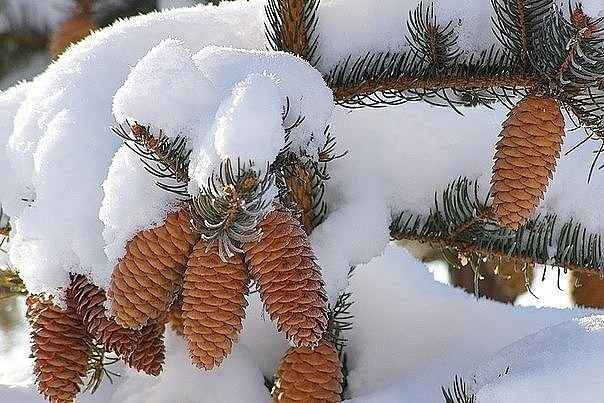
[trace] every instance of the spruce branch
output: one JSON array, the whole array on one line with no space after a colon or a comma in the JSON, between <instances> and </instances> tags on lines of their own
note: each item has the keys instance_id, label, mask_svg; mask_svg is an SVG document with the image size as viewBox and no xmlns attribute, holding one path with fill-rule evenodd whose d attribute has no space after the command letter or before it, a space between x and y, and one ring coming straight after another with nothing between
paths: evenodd
<instances>
[{"instance_id":1,"label":"spruce branch","mask_svg":"<svg viewBox=\"0 0 604 403\"><path fill-rule=\"evenodd\" d=\"M294 209L300 215L299 219L306 233L310 234L314 228L323 221L327 213L327 207L324 201L325 183L329 178L327 171L327 166L329 162L346 155L346 152L339 154L335 153L336 142L329 132L329 128L325 128L326 142L322 149L318 151L318 161L304 153L293 153L287 145L270 168L275 174L275 182L280 192L279 198L283 204Z\"/></svg>"},{"instance_id":2,"label":"spruce branch","mask_svg":"<svg viewBox=\"0 0 604 403\"><path fill-rule=\"evenodd\" d=\"M149 126L143 126L137 123L131 124L126 121L126 125L119 125L112 128L115 133L125 140L125 144L139 156L147 171L159 179L157 185L161 188L176 193L186 201L190 198L186 189L189 180L188 169L191 151L187 146L187 139L179 136L171 138L163 134L161 129L157 135L152 134Z\"/></svg>"},{"instance_id":3,"label":"spruce branch","mask_svg":"<svg viewBox=\"0 0 604 403\"><path fill-rule=\"evenodd\" d=\"M457 257L462 256L476 256L481 259L501 258L514 261L521 266L536 264L550 265L573 270L601 273L604 269L604 256L602 252L600 235L590 233L579 223L573 220L557 225L556 215L538 216L516 230L503 228L490 216L490 205L478 197L478 184L461 177L448 186L441 196L435 195L435 206L428 215L424 216L402 212L393 221L390 229L392 239L411 239L437 246L446 251L446 255ZM464 266L456 262L452 260L452 266Z\"/></svg>"},{"instance_id":4,"label":"spruce branch","mask_svg":"<svg viewBox=\"0 0 604 403\"><path fill-rule=\"evenodd\" d=\"M214 242L218 242L219 254L223 262L236 253L243 252L239 244L257 241L263 235L258 225L271 209L273 197L270 191L273 183L273 175L267 167L265 174L261 175L249 165L238 160L235 167L231 161L227 159L210 176L207 183L192 200L190 206L190 212L194 229L201 234L203 238L211 241L208 247Z\"/></svg>"},{"instance_id":5,"label":"spruce branch","mask_svg":"<svg viewBox=\"0 0 604 403\"><path fill-rule=\"evenodd\" d=\"M315 55L318 44L318 38L316 34L317 16L317 11L319 4L319 0L270 0L265 7L268 22L265 25L265 32L268 40L273 50L279 50L292 53L301 57L315 65L318 61Z\"/></svg>"},{"instance_id":6,"label":"spruce branch","mask_svg":"<svg viewBox=\"0 0 604 403\"><path fill-rule=\"evenodd\" d=\"M322 336L332 343L336 348L341 356L348 340L344 337L343 332L352 329L352 322L353 316L350 312L350 308L353 304L351 292L344 292L339 295L333 307L330 307L328 314L328 323L326 332L324 336Z\"/></svg>"},{"instance_id":7,"label":"spruce branch","mask_svg":"<svg viewBox=\"0 0 604 403\"><path fill-rule=\"evenodd\" d=\"M476 401L475 395L469 393L467 389L466 385L463 379L455 374L455 378L453 384L453 391L449 388L445 389L444 387L441 387L441 390L446 403L475 403Z\"/></svg>"},{"instance_id":8,"label":"spruce branch","mask_svg":"<svg viewBox=\"0 0 604 403\"><path fill-rule=\"evenodd\" d=\"M111 383L113 383L113 377L118 377L122 375L108 368L119 361L119 358L113 355L109 354L103 345L93 340L90 344L92 352L88 362L88 381L86 386L83 390L84 392L88 391L92 394L94 394L102 384L105 378Z\"/></svg>"},{"instance_id":9,"label":"spruce branch","mask_svg":"<svg viewBox=\"0 0 604 403\"><path fill-rule=\"evenodd\" d=\"M499 41L511 54L514 60L519 62L522 71L527 71L530 67L529 57L532 51L532 47L533 37L541 22L551 10L553 6L553 0L490 0L496 16L493 20L494 28L494 33Z\"/></svg>"},{"instance_id":10,"label":"spruce branch","mask_svg":"<svg viewBox=\"0 0 604 403\"><path fill-rule=\"evenodd\" d=\"M407 24L410 35L407 39L411 47L428 65L428 69L437 72L455 63L460 56L461 52L456 45L458 35L454 34L452 20L444 26L438 24L433 8L432 3L425 12L421 1L418 7L411 13Z\"/></svg>"},{"instance_id":11,"label":"spruce branch","mask_svg":"<svg viewBox=\"0 0 604 403\"><path fill-rule=\"evenodd\" d=\"M446 90L451 90L456 93L464 93L478 94L478 90L486 90L494 94L495 89L502 91L514 91L520 88L531 87L541 82L540 77L534 74L514 71L512 60L502 51L492 47L477 55L473 55L466 60L441 70L436 74L426 67L425 58L413 50L401 53L371 53L353 60L351 57L336 66L325 78L328 85L332 88L336 102L347 107L380 106L395 105L409 101L425 101L444 100L437 105L447 105L462 104L462 101L452 101ZM490 98L483 103L490 102Z\"/></svg>"},{"instance_id":12,"label":"spruce branch","mask_svg":"<svg viewBox=\"0 0 604 403\"><path fill-rule=\"evenodd\" d=\"M602 44L604 37L604 32L601 26L603 19L592 20L583 14L579 6L572 13L570 21L558 8L552 8L535 33L533 40L533 48L531 54L531 62L535 70L549 79L550 89L563 90L569 87L583 88L594 84L604 76L604 48Z\"/></svg>"}]
</instances>

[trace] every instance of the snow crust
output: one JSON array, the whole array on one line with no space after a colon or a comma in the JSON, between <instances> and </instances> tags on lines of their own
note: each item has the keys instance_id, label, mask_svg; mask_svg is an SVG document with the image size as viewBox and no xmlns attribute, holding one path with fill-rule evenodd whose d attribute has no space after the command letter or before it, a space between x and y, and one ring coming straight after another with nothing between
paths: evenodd
<instances>
[{"instance_id":1,"label":"snow crust","mask_svg":"<svg viewBox=\"0 0 604 403\"><path fill-rule=\"evenodd\" d=\"M353 292L354 327L348 337L349 397L354 402L391 401L432 402L440 400L440 386L450 384L452 373L465 374L480 401L535 401L535 385L548 384L548 397L569 396L574 380L589 383L585 390L601 390L596 374L601 367L595 353L602 350L603 319L590 311L523 308L482 301L434 282L424 266L389 242L388 228L393 215L403 211L426 215L437 191L462 175L479 182L482 197L488 191L495 142L508 110L504 107L463 109L464 117L452 110L415 103L381 109L350 110L335 106L321 75L349 54L361 56L370 50L403 51L407 16L417 6L417 1L322 0L317 28L321 35L319 71L295 56L269 51L263 34L264 0L168 10L121 21L73 46L37 78L0 93L0 164L7 180L0 180L0 202L12 221L10 257L31 293L46 292L59 298L69 282L69 272L85 274L96 284L107 289L112 269L123 255L126 242L138 231L161 224L167 212L178 207L177 196L159 189L138 158L110 129L113 125L136 121L170 137L184 136L192 150L189 191L193 195L224 159L239 159L262 170L285 145L286 131L293 151L308 150L311 159L325 142L325 126L337 140L337 151L349 154L330 163L325 198L329 216L310 236L332 303L344 289ZM261 376L271 376L287 344L264 315L257 295L251 296L240 344L220 368L208 374L191 367L181 340L168 333L168 358L164 373L156 380L130 371L113 386L104 386L99 395L82 397L82 401L170 401L220 401L261 402L269 399ZM556 213L560 222L574 217L593 233L603 233L600 203L604 196L604 175L596 170L589 185L586 180L596 144L589 142L560 158L555 176L537 213ZM453 20L463 51L472 52L495 43L487 22L491 14L489 2L470 0L463 10L450 0L439 2L434 8L439 21ZM2 388L2 395L38 402L36 391ZM583 139L582 133L567 132L564 152ZM584 8L594 15L604 9L601 3ZM577 344L581 346L579 361L574 355ZM568 383L557 382L568 373ZM356 267L349 282L349 268Z\"/></svg>"}]
</instances>

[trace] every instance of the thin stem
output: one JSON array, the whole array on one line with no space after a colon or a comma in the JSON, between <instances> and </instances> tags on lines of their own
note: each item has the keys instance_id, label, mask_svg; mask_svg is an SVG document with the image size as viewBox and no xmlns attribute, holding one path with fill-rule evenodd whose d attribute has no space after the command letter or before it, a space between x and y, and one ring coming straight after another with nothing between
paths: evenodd
<instances>
[{"instance_id":1,"label":"thin stem","mask_svg":"<svg viewBox=\"0 0 604 403\"><path fill-rule=\"evenodd\" d=\"M391 91L401 92L417 90L439 90L445 88L452 88L460 90L474 90L494 88L503 88L532 87L540 83L542 79L537 76L528 75L523 73L501 76L503 75L481 75L472 77L448 72L444 72L440 77L403 77L392 79L387 79L367 80L360 84L356 83L337 85L332 87L335 100L344 103L352 100L356 98L367 96L376 92L386 92ZM329 77L325 81L330 82Z\"/></svg>"}]
</instances>

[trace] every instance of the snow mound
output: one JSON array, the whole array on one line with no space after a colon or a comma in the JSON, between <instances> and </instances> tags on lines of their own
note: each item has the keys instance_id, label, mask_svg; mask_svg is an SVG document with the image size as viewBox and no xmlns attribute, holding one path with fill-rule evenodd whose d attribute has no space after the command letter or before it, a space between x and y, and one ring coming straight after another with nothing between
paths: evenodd
<instances>
[{"instance_id":1,"label":"snow mound","mask_svg":"<svg viewBox=\"0 0 604 403\"><path fill-rule=\"evenodd\" d=\"M604 348L604 315L595 315L578 318L553 326L545 328L504 348L474 372L470 388L475 391L479 403L530 402L545 401L555 403L572 402L601 402L604 394L604 385L601 381L602 355ZM576 383L580 380L580 386Z\"/></svg>"}]
</instances>

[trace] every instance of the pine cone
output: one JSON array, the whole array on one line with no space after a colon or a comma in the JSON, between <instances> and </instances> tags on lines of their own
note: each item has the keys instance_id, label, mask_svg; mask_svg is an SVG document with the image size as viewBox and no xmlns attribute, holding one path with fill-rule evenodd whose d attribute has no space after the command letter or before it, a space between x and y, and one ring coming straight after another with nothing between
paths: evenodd
<instances>
[{"instance_id":1,"label":"pine cone","mask_svg":"<svg viewBox=\"0 0 604 403\"><path fill-rule=\"evenodd\" d=\"M322 339L314 350L307 347L290 347L282 359L275 375L275 385L272 391L273 400L280 402L339 402L342 389L343 374L337 351L331 343Z\"/></svg>"},{"instance_id":2,"label":"pine cone","mask_svg":"<svg viewBox=\"0 0 604 403\"><path fill-rule=\"evenodd\" d=\"M139 232L126 246L126 254L114 270L108 295L111 302L111 312L117 323L125 327L136 329L145 324L150 320L154 320L167 313L172 302L179 291L185 267L186 260L199 236L191 230L189 224L189 213L184 209L168 214L163 226Z\"/></svg>"},{"instance_id":3,"label":"pine cone","mask_svg":"<svg viewBox=\"0 0 604 403\"><path fill-rule=\"evenodd\" d=\"M257 283L260 290L260 295L272 320L276 321L278 330L285 332L287 339L292 341L296 346L313 346L318 342L326 328L327 322L327 299L320 270L306 235L290 210L279 205L260 224L264 236L259 241L243 244L246 262L252 277Z\"/></svg>"},{"instance_id":4,"label":"pine cone","mask_svg":"<svg viewBox=\"0 0 604 403\"><path fill-rule=\"evenodd\" d=\"M184 281L182 313L184 327L183 331L193 363L199 367L209 370L221 364L224 358L231 352L232 346L237 340L241 329L247 303L245 296L248 292L247 283L249 279L243 260L239 254L235 254L225 262L221 260L216 241L206 250L208 242L202 239L195 246L188 260Z\"/></svg>"},{"instance_id":5,"label":"pine cone","mask_svg":"<svg viewBox=\"0 0 604 403\"><path fill-rule=\"evenodd\" d=\"M310 234L313 228L316 216L315 211L315 201L312 195L314 194L313 183L317 174L314 165L310 164L304 165L298 162L287 168L285 175L285 182L289 191L285 195L285 200L295 206L296 210L301 213L299 221L300 221L306 234Z\"/></svg>"},{"instance_id":6,"label":"pine cone","mask_svg":"<svg viewBox=\"0 0 604 403\"><path fill-rule=\"evenodd\" d=\"M524 98L510 111L500 134L501 139L497 142L491 192L495 217L502 226L511 229L516 229L525 223L536 208L543 196L549 181L552 177L561 148L564 131L564 120L558 103L553 97L529 95Z\"/></svg>"},{"instance_id":7,"label":"pine cone","mask_svg":"<svg viewBox=\"0 0 604 403\"><path fill-rule=\"evenodd\" d=\"M156 376L161 373L163 364L165 360L165 346L163 340L163 334L165 330L165 325L161 317L158 321L153 321L148 323L139 330L140 334L139 342L136 349L128 356L124 358L124 362L129 366L139 371L142 371L150 375Z\"/></svg>"},{"instance_id":8,"label":"pine cone","mask_svg":"<svg viewBox=\"0 0 604 403\"><path fill-rule=\"evenodd\" d=\"M58 29L54 32L50 39L49 46L49 52L52 59L56 59L60 55L73 43L77 42L89 35L92 30L98 28L96 24L93 23L89 17L75 16L68 19L60 25Z\"/></svg>"},{"instance_id":9,"label":"pine cone","mask_svg":"<svg viewBox=\"0 0 604 403\"><path fill-rule=\"evenodd\" d=\"M122 327L112 319L107 318L104 305L106 300L105 291L91 283L82 275L71 275L72 283L67 292L67 302L77 313L81 318L89 334L93 337L108 350L113 352L126 361L139 362L137 358L130 359L131 354L148 356L152 350L157 353L154 361L159 362L160 369L164 359L164 348L161 332L154 341L149 340L143 341L143 334L147 337L151 334L157 333L157 324L151 323L144 326L151 327L155 330L149 331L145 329L137 330ZM155 346L149 351L141 352L141 344ZM147 367L135 368L144 371Z\"/></svg>"},{"instance_id":10,"label":"pine cone","mask_svg":"<svg viewBox=\"0 0 604 403\"><path fill-rule=\"evenodd\" d=\"M66 403L73 402L83 383L83 377L87 375L88 363L92 354L91 341L80 318L74 310L68 307L64 312L49 300L40 295L30 295L27 299L28 310L26 315L32 329L32 353L35 359L34 371L40 393L52 403Z\"/></svg>"}]
</instances>

